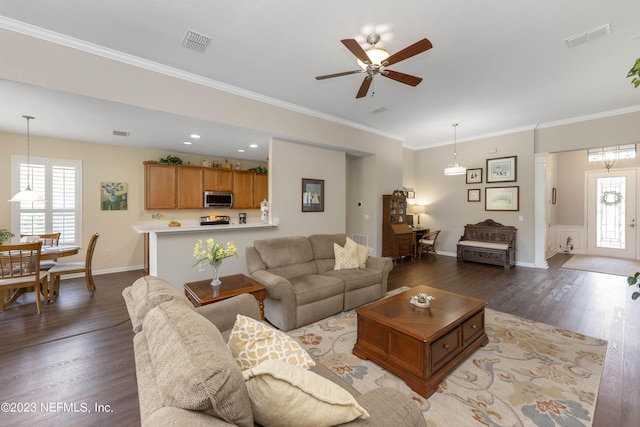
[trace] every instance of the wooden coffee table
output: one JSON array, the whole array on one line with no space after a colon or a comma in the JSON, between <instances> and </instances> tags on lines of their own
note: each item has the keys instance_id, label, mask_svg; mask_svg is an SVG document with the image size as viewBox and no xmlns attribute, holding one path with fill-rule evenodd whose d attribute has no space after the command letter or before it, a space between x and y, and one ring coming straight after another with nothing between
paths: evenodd
<instances>
[{"instance_id":1,"label":"wooden coffee table","mask_svg":"<svg viewBox=\"0 0 640 427\"><path fill-rule=\"evenodd\" d=\"M361 359L370 359L404 379L409 387L426 398L435 392L440 381L459 364L480 347L486 345L488 341L484 326L484 315L485 301L425 286L419 286L402 293L356 309L357 317L357 340L352 353ZM431 304L431 308L420 308L410 304L411 296L424 292L436 298Z\"/></svg>"},{"instance_id":2,"label":"wooden coffee table","mask_svg":"<svg viewBox=\"0 0 640 427\"><path fill-rule=\"evenodd\" d=\"M217 302L244 293L251 293L259 303L262 318L264 321L264 300L266 296L266 287L258 282L242 274L237 274L220 277L222 284L216 287L210 285L211 279L186 283L184 285L185 294L190 301L197 307Z\"/></svg>"}]
</instances>

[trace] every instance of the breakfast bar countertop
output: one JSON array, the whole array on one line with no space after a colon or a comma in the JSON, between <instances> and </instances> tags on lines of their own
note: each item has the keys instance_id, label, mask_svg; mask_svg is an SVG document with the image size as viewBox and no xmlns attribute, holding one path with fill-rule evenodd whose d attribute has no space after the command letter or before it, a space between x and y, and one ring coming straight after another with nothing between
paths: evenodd
<instances>
[{"instance_id":1,"label":"breakfast bar countertop","mask_svg":"<svg viewBox=\"0 0 640 427\"><path fill-rule=\"evenodd\" d=\"M167 221L154 221L154 222L139 224L132 227L137 232L142 234L147 233L180 233L191 232L212 231L241 230L263 228L277 227L277 224L267 223L269 224L257 223L237 224L237 223L214 225L201 225L196 221L181 221L181 226L177 227L170 227Z\"/></svg>"}]
</instances>

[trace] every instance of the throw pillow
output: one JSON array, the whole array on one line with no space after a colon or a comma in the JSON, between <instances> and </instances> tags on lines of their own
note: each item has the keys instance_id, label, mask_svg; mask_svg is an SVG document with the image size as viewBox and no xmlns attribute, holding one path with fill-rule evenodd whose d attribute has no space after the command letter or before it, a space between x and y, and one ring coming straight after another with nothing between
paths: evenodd
<instances>
[{"instance_id":1,"label":"throw pillow","mask_svg":"<svg viewBox=\"0 0 640 427\"><path fill-rule=\"evenodd\" d=\"M252 318L238 314L229 338L228 346L234 358L243 370L254 367L266 360L277 360L304 368L309 368L315 366L315 362L303 348L293 339L284 333Z\"/></svg>"},{"instance_id":2,"label":"throw pillow","mask_svg":"<svg viewBox=\"0 0 640 427\"><path fill-rule=\"evenodd\" d=\"M339 246L338 244L334 243L334 251L335 263L334 270L355 269L359 268L359 262L357 249L356 245L358 245L353 241L347 241L344 247Z\"/></svg>"},{"instance_id":3,"label":"throw pillow","mask_svg":"<svg viewBox=\"0 0 640 427\"><path fill-rule=\"evenodd\" d=\"M331 381L311 371L278 361L267 361L243 373L250 398L255 421L265 427L277 426L282 427L315 427L339 425L353 420L359 417L365 419L369 418L368 412L362 407L358 403L350 393Z\"/></svg>"},{"instance_id":4,"label":"throw pillow","mask_svg":"<svg viewBox=\"0 0 640 427\"><path fill-rule=\"evenodd\" d=\"M366 268L366 262L370 254L374 249L364 245L362 245L357 243L348 237L346 237L347 243L351 243L354 245L356 245L359 264L359 268Z\"/></svg>"}]
</instances>

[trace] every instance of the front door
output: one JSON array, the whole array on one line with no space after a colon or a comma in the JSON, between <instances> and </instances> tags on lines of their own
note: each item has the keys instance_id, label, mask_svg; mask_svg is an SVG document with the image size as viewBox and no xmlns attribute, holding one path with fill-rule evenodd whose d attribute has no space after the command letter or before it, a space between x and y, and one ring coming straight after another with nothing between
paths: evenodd
<instances>
[{"instance_id":1,"label":"front door","mask_svg":"<svg viewBox=\"0 0 640 427\"><path fill-rule=\"evenodd\" d=\"M607 172L587 171L587 238L588 254L631 259L636 259L636 170L614 170Z\"/></svg>"}]
</instances>

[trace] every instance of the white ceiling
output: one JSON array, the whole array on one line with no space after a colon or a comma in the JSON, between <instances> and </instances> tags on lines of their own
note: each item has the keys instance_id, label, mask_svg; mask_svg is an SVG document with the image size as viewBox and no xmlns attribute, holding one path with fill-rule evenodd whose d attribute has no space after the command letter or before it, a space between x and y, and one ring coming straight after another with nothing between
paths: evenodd
<instances>
[{"instance_id":1,"label":"white ceiling","mask_svg":"<svg viewBox=\"0 0 640 427\"><path fill-rule=\"evenodd\" d=\"M65 0L0 0L0 26L11 27L24 23L79 40L157 63L375 130L402 138L406 147L418 149L453 142L452 123L458 123L458 141L597 114L640 108L640 89L634 90L626 74L640 54L640 2L636 0L485 0L367 0L328 0L315 2L296 0L113 0L109 1ZM36 116L31 133L110 144L124 143L182 152L181 142L190 132L200 132L207 143L187 150L239 158L235 144L247 149L246 158L264 160L269 135L179 116L70 95L0 80L0 130L25 132L24 113ZM425 37L432 42L434 48L388 68L425 79L415 88L377 75L367 98L354 99L364 75L359 74L318 81L315 76L358 69L354 57L339 41L354 37L366 47L365 38L371 31L381 33L382 41L377 45L394 53ZM568 49L565 39L609 22L612 32ZM213 38L204 54L185 48L181 44L188 28ZM112 129L132 132L129 139L111 136ZM368 112L379 105L388 109L378 115ZM258 143L261 148L250 150L249 143Z\"/></svg>"}]
</instances>

